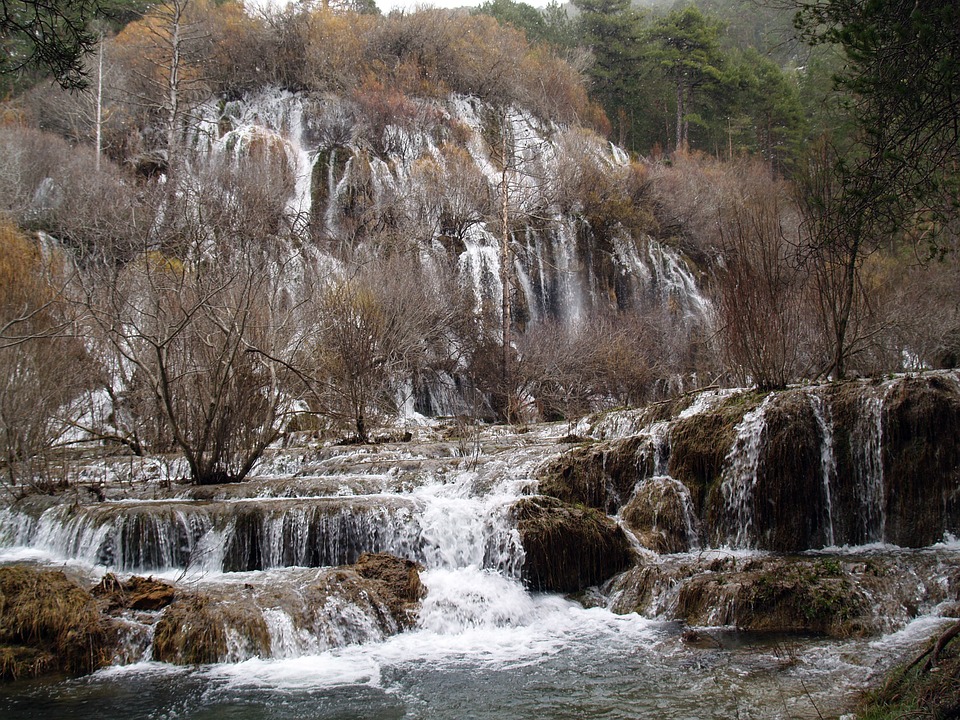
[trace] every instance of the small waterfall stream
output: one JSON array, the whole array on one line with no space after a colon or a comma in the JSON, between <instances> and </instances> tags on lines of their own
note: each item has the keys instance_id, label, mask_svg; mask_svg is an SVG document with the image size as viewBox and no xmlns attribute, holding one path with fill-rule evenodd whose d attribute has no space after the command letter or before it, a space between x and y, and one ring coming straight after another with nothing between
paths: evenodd
<instances>
[{"instance_id":1,"label":"small waterfall stream","mask_svg":"<svg viewBox=\"0 0 960 720\"><path fill-rule=\"evenodd\" d=\"M837 466L834 447L833 424L829 409L822 397L814 393L810 393L809 398L821 436L820 446L822 481L826 512L823 523L825 544L829 547L834 546L836 541L833 519L833 508L831 483L835 481Z\"/></svg>"},{"instance_id":2,"label":"small waterfall stream","mask_svg":"<svg viewBox=\"0 0 960 720\"><path fill-rule=\"evenodd\" d=\"M755 525L754 506L758 499L755 495L759 458L765 423L765 412L772 395L768 395L760 405L746 413L735 430L736 438L727 458L720 489L724 502L724 527L720 528L722 542L733 548L749 548L753 546Z\"/></svg>"}]
</instances>

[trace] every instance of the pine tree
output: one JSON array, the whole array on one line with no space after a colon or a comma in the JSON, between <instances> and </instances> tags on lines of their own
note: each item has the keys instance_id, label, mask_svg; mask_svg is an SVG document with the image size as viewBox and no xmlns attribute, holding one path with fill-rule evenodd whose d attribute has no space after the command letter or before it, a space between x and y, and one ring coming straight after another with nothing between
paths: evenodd
<instances>
[{"instance_id":1,"label":"pine tree","mask_svg":"<svg viewBox=\"0 0 960 720\"><path fill-rule=\"evenodd\" d=\"M719 44L720 26L703 15L696 7L691 6L682 10L674 11L654 24L650 31L650 38L654 46L653 57L663 71L674 82L676 109L675 143L678 150L686 149L689 144L689 125L698 103L698 93L707 86L718 83L722 77L723 59Z\"/></svg>"}]
</instances>

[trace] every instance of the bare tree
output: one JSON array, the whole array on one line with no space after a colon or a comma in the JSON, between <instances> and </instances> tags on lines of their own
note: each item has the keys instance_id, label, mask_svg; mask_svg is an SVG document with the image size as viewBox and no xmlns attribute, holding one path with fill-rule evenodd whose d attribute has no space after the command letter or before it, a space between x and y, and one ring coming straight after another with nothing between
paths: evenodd
<instances>
[{"instance_id":1,"label":"bare tree","mask_svg":"<svg viewBox=\"0 0 960 720\"><path fill-rule=\"evenodd\" d=\"M762 389L781 388L806 373L809 357L804 357L804 350L810 343L804 332L807 298L806 274L801 270L792 236L797 224L796 212L784 199L788 195L782 183L776 183L761 166L750 166L746 169L749 176L741 186L741 192L727 201L718 218L724 255L723 265L718 272L719 292L720 335L728 360L735 368L741 380L751 380Z\"/></svg>"},{"instance_id":2,"label":"bare tree","mask_svg":"<svg viewBox=\"0 0 960 720\"><path fill-rule=\"evenodd\" d=\"M102 346L100 356L119 373L112 382L117 421L131 430L146 422L158 428L157 439L167 438L188 462L193 481L199 484L243 480L268 444L278 436L291 402L291 376L300 347L299 312L302 302L303 268L307 261L293 253L278 232L278 199L271 191L276 179L258 175L244 176L241 163L213 161L189 183L182 180L176 197L161 191L153 194L152 223L140 246L102 259L83 276L83 304Z\"/></svg>"},{"instance_id":3,"label":"bare tree","mask_svg":"<svg viewBox=\"0 0 960 720\"><path fill-rule=\"evenodd\" d=\"M305 379L312 404L324 416L353 425L357 442L368 442L371 425L382 415L396 414L402 386L424 367L437 364L437 355L445 352L445 326L449 320L449 312L432 283L406 258L392 257L362 266L349 276L329 283L318 297L319 325L315 328L312 371Z\"/></svg>"},{"instance_id":4,"label":"bare tree","mask_svg":"<svg viewBox=\"0 0 960 720\"><path fill-rule=\"evenodd\" d=\"M159 121L162 132L162 149L167 170L178 162L183 135L193 124L193 110L212 93L206 67L212 54L208 12L205 4L189 0L165 0L153 6L143 20L131 24L118 35L114 43L116 54L128 73L125 91L131 102Z\"/></svg>"},{"instance_id":5,"label":"bare tree","mask_svg":"<svg viewBox=\"0 0 960 720\"><path fill-rule=\"evenodd\" d=\"M0 221L0 450L4 481L11 488L21 486L49 490L54 482L49 472L52 454L61 442L75 408L71 405L88 384L88 365L84 348L69 331L71 324L61 292L63 280L62 263L56 256L46 258L39 247L17 232L9 222Z\"/></svg>"}]
</instances>

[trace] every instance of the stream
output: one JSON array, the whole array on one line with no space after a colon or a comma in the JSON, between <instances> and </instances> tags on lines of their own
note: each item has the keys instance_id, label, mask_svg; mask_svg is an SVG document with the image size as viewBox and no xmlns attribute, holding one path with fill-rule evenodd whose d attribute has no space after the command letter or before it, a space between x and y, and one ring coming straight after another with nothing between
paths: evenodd
<instances>
[{"instance_id":1,"label":"stream","mask_svg":"<svg viewBox=\"0 0 960 720\"><path fill-rule=\"evenodd\" d=\"M186 668L151 661L149 622L133 637L127 660L83 678L16 682L0 686L0 716L7 720L47 719L348 719L663 718L667 719L839 717L850 706L857 692L916 649L946 622L935 606L880 637L840 640L794 635L740 633L729 627L692 628L661 616L612 613L612 599L597 590L590 608L556 594L527 592L521 581L518 564L523 552L507 510L521 495L535 490L535 468L564 449L558 440L569 428L546 425L522 434L488 429L475 448L442 438L380 447L275 451L245 486L203 490L171 484L158 467L141 460L103 461L84 471L107 493L104 503L4 509L0 534L0 564L27 562L62 568L92 584L107 572L148 574L192 590L257 600L270 633L270 656L251 656L238 647L227 662ZM307 633L285 599L322 570L302 564L349 563L368 550L392 552L419 561L426 593L415 627L396 635L378 632L353 608L331 606L327 633ZM329 550L321 555L290 551L291 544L315 545L319 532ZM954 566L959 549L944 544L934 552ZM755 551L720 549L704 551L750 558ZM829 551L840 558L869 551L855 548ZM254 515L251 530L237 518ZM144 622L144 617L130 616L131 626Z\"/></svg>"}]
</instances>

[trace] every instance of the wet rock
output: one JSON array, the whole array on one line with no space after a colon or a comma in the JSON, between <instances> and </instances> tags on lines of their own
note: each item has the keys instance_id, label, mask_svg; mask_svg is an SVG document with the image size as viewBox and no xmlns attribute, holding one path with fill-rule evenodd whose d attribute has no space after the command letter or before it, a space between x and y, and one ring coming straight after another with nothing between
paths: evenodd
<instances>
[{"instance_id":1,"label":"wet rock","mask_svg":"<svg viewBox=\"0 0 960 720\"><path fill-rule=\"evenodd\" d=\"M838 637L876 633L880 631L869 612L869 600L861 589L847 576L824 576L804 564L768 567L738 572L696 576L685 583L678 596L676 617L694 625L734 625L740 630L823 634Z\"/></svg>"},{"instance_id":2,"label":"wet rock","mask_svg":"<svg viewBox=\"0 0 960 720\"><path fill-rule=\"evenodd\" d=\"M91 594L60 572L21 566L0 568L0 678L13 679L55 673L78 675L91 672L109 663L117 644L116 632L100 614L97 603Z\"/></svg>"},{"instance_id":3,"label":"wet rock","mask_svg":"<svg viewBox=\"0 0 960 720\"><path fill-rule=\"evenodd\" d=\"M355 565L332 568L293 570L280 576L268 572L250 577L246 583L216 583L178 596L156 622L152 655L157 661L186 665L241 661L255 657L270 657L278 653L306 654L357 643L378 641L412 626L425 590L419 579L419 567L416 563L387 554L363 554Z\"/></svg>"},{"instance_id":4,"label":"wet rock","mask_svg":"<svg viewBox=\"0 0 960 720\"><path fill-rule=\"evenodd\" d=\"M540 494L553 497L567 503L583 505L613 514L626 502L638 480L651 474L649 455L639 451L649 441L643 438L635 437L627 439L577 447L548 463L538 471L538 490Z\"/></svg>"},{"instance_id":5,"label":"wet rock","mask_svg":"<svg viewBox=\"0 0 960 720\"><path fill-rule=\"evenodd\" d=\"M621 516L626 527L632 531L640 543L647 548L660 554L686 552L698 541L692 517L688 490L679 481L668 477L657 477L642 482L630 502L623 508Z\"/></svg>"},{"instance_id":6,"label":"wet rock","mask_svg":"<svg viewBox=\"0 0 960 720\"><path fill-rule=\"evenodd\" d=\"M956 597L944 580L956 571L954 560L939 558L934 554L903 552L881 555L808 557L804 556L760 555L748 558L675 556L637 566L617 577L608 589L613 611L620 613L636 612L651 618L683 621L693 626L732 626L744 631L811 633L839 637L876 634L897 630L919 614L930 612Z\"/></svg>"},{"instance_id":7,"label":"wet rock","mask_svg":"<svg viewBox=\"0 0 960 720\"><path fill-rule=\"evenodd\" d=\"M903 378L886 394L883 416L883 475L886 488L885 505L886 516L885 529L887 541L905 547L922 547L940 541L946 531L955 531L960 525L960 387L953 376L934 375L926 377Z\"/></svg>"},{"instance_id":8,"label":"wet rock","mask_svg":"<svg viewBox=\"0 0 960 720\"><path fill-rule=\"evenodd\" d=\"M754 393L743 393L727 399L706 411L675 420L672 424L669 435L670 445L669 475L683 482L690 490L692 499L698 515L714 525L716 519L711 513L711 507L715 508L719 484L728 454L735 441L737 424L741 422L745 414L758 406L762 398Z\"/></svg>"},{"instance_id":9,"label":"wet rock","mask_svg":"<svg viewBox=\"0 0 960 720\"><path fill-rule=\"evenodd\" d=\"M569 593L580 591L587 587L600 584L628 567L633 562L633 554L623 530L611 519L595 509L570 505L553 498L537 497L520 500L513 509L525 554L522 575L525 583L533 590Z\"/></svg>"},{"instance_id":10,"label":"wet rock","mask_svg":"<svg viewBox=\"0 0 960 720\"><path fill-rule=\"evenodd\" d=\"M417 563L385 553L364 553L353 567L359 576L369 582L387 609L400 627L411 627L415 622L419 603L427 592L420 580L419 573L423 568Z\"/></svg>"},{"instance_id":11,"label":"wet rock","mask_svg":"<svg viewBox=\"0 0 960 720\"><path fill-rule=\"evenodd\" d=\"M828 544L823 531L827 521L822 475L821 436L810 401L803 390L782 392L774 396L765 408L763 430L757 465L757 476L753 494L753 541L756 548L783 552L790 552L822 547Z\"/></svg>"}]
</instances>

